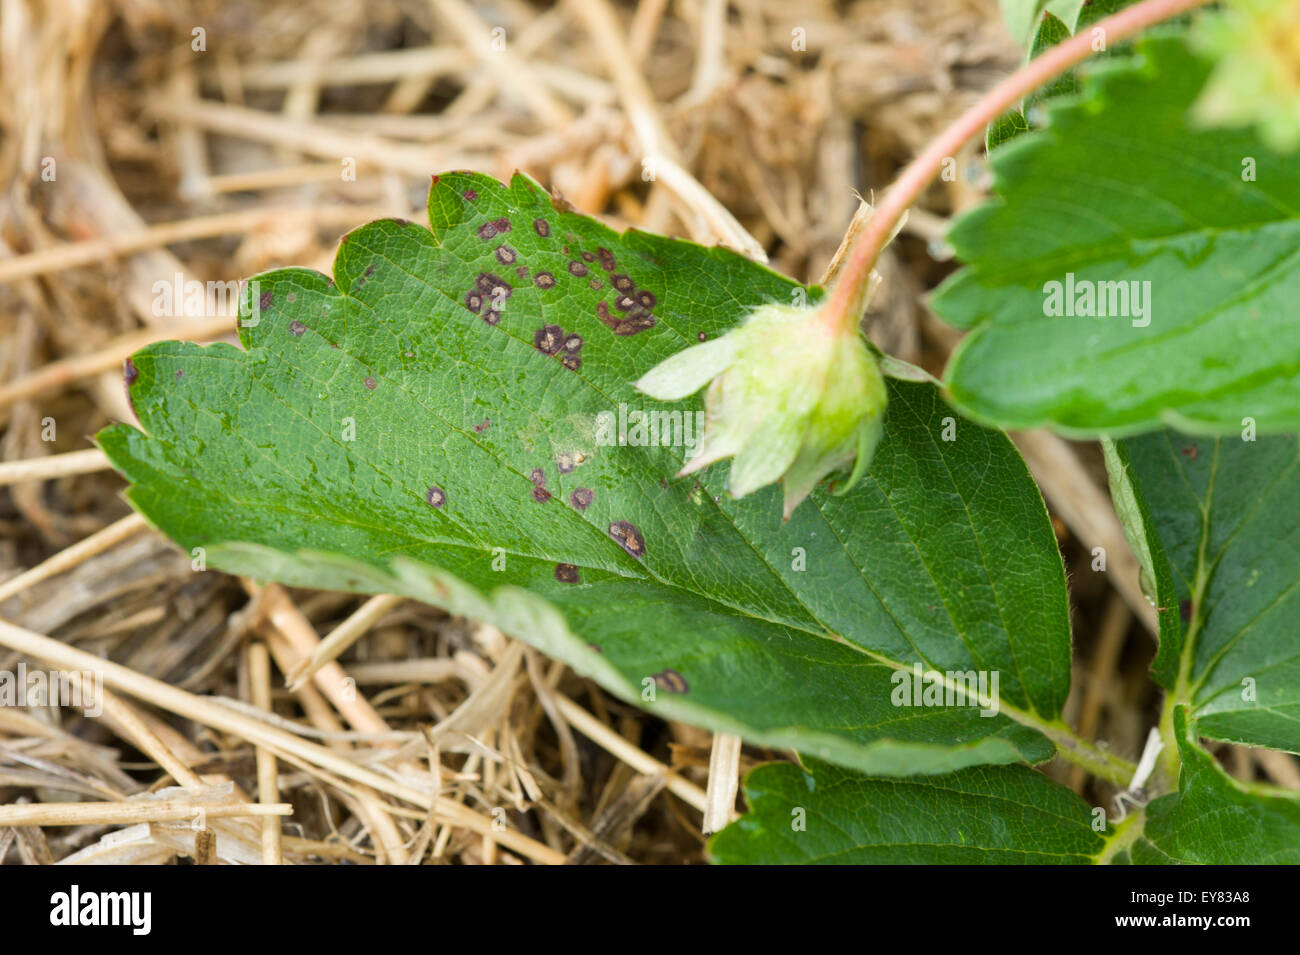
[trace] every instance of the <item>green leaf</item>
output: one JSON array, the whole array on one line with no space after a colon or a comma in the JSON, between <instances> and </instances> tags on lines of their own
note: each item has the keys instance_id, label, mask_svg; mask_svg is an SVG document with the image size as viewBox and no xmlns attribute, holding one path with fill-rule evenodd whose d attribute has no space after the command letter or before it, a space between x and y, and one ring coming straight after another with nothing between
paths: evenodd
<instances>
[{"instance_id":1,"label":"green leaf","mask_svg":"<svg viewBox=\"0 0 1300 955\"><path fill-rule=\"evenodd\" d=\"M986 151L990 151L1030 129L1029 124L1020 110L1012 109L1007 112L990 124L986 132Z\"/></svg>"},{"instance_id":2,"label":"green leaf","mask_svg":"<svg viewBox=\"0 0 1300 955\"><path fill-rule=\"evenodd\" d=\"M1030 48L1029 58L1032 60L1071 36L1070 30L1063 21L1050 12L1045 12L1040 21ZM1078 87L1077 78L1073 70L1068 70L1026 97L1024 102L1026 111L1035 104L1046 99L1076 92Z\"/></svg>"},{"instance_id":3,"label":"green leaf","mask_svg":"<svg viewBox=\"0 0 1300 955\"><path fill-rule=\"evenodd\" d=\"M1133 4L1137 0L1087 0L1080 9L1074 29L1075 34L1079 32ZM1106 52L1110 52L1109 42Z\"/></svg>"},{"instance_id":4,"label":"green leaf","mask_svg":"<svg viewBox=\"0 0 1300 955\"><path fill-rule=\"evenodd\" d=\"M807 771L788 763L769 763L751 771L743 787L750 811L712 838L709 849L716 862L727 864L1072 864L1091 863L1104 847L1103 838L1091 829L1091 809L1078 796L1031 769L1017 766L969 768L949 775L906 779L869 778L828 764L809 762Z\"/></svg>"},{"instance_id":5,"label":"green leaf","mask_svg":"<svg viewBox=\"0 0 1300 955\"><path fill-rule=\"evenodd\" d=\"M1028 59L1033 59L1072 35L1068 25L1077 14L1076 34L1090 28L1097 22L1130 5L1136 0L1087 0L1081 7L1077 0L1072 3L1050 4L1042 16L1029 46ZM1024 132L1041 125L1042 103L1050 98L1078 93L1079 84L1076 70L1069 70L1024 99L1019 108L1009 110L989 125L986 131L986 151L990 151ZM1113 46L1107 44L1104 33L1093 33L1092 40L1094 58L1111 56L1120 50L1130 50L1132 45L1126 42ZM1032 127L1027 117L1032 108L1035 121Z\"/></svg>"},{"instance_id":6,"label":"green leaf","mask_svg":"<svg viewBox=\"0 0 1300 955\"><path fill-rule=\"evenodd\" d=\"M661 714L880 773L945 772L975 763L1047 759L1069 683L1070 646L1063 566L1042 500L1011 442L954 415L931 385L892 381L885 436L868 475L843 498L819 491L784 524L775 488L736 502L725 495L725 467L677 480L686 448L616 442L629 410L686 412L698 439L699 398L662 406L635 392L632 382L686 344L717 337L765 301L789 301L799 286L730 252L635 232L621 234L554 204L534 182L518 175L508 187L478 174L457 173L437 178L428 201L432 229L389 220L366 225L344 237L331 279L298 268L260 275L240 348L171 342L150 346L133 358L130 393L144 432L122 425L101 432L99 444L128 479L131 504L187 550L203 546L209 566L314 587L403 594L491 622ZM919 661L940 671L999 671L1002 713L986 719L975 706L894 707L891 676ZM629 284L635 307L619 311L615 286Z\"/></svg>"},{"instance_id":7,"label":"green leaf","mask_svg":"<svg viewBox=\"0 0 1300 955\"><path fill-rule=\"evenodd\" d=\"M1271 152L1250 131L1191 128L1186 115L1210 69L1175 36L1144 41L1138 57L1101 64L1090 74L1082 97L1052 103L1049 128L1017 138L991 155L1000 198L962 217L949 238L967 265L939 289L932 304L944 320L972 331L959 346L944 376L953 400L978 419L1008 427L1051 426L1069 435L1130 434L1165 425L1221 434L1251 415L1265 433L1300 429L1300 326L1293 313L1300 282L1300 178L1294 174L1294 159ZM1046 314L1068 297L1077 304L1085 288L1103 293L1111 318Z\"/></svg>"},{"instance_id":8,"label":"green leaf","mask_svg":"<svg viewBox=\"0 0 1300 955\"><path fill-rule=\"evenodd\" d=\"M1022 100L1020 107L1010 109L988 125L985 138L986 151L990 151L1033 128L1026 117L1031 107L1049 97L1077 92L1077 79L1073 71L1068 71L1045 86L1035 91ZM1031 60L1070 36L1069 30L1063 22L1049 11L1043 13L1030 46L1028 56Z\"/></svg>"},{"instance_id":9,"label":"green leaf","mask_svg":"<svg viewBox=\"0 0 1300 955\"><path fill-rule=\"evenodd\" d=\"M1219 865L1236 864L1300 864L1300 794L1270 787L1243 783L1228 776L1197 743L1197 725L1188 715L1185 706L1175 712L1175 730L1182 763L1178 793L1159 797L1147 806L1143 838L1134 845L1131 858L1137 863L1166 864L1173 862Z\"/></svg>"},{"instance_id":10,"label":"green leaf","mask_svg":"<svg viewBox=\"0 0 1300 955\"><path fill-rule=\"evenodd\" d=\"M1160 620L1160 647L1152 668L1155 679L1174 694L1173 703L1188 702L1201 736L1300 753L1300 648L1294 623L1300 618L1300 439L1288 435L1255 440L1194 438L1166 431L1120 441L1111 465L1113 482L1127 489L1139 512L1124 515L1153 573Z\"/></svg>"}]
</instances>

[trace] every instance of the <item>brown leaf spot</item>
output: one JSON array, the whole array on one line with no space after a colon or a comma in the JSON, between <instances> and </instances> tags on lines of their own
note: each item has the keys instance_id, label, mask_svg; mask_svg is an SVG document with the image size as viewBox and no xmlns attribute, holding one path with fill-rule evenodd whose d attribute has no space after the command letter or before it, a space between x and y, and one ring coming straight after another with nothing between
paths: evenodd
<instances>
[{"instance_id":1,"label":"brown leaf spot","mask_svg":"<svg viewBox=\"0 0 1300 955\"><path fill-rule=\"evenodd\" d=\"M509 298L513 288L501 277L491 273L484 272L477 275L475 281L476 288L484 295L495 298L500 297Z\"/></svg>"},{"instance_id":2,"label":"brown leaf spot","mask_svg":"<svg viewBox=\"0 0 1300 955\"><path fill-rule=\"evenodd\" d=\"M575 466L575 462L572 455L565 453L558 456L556 460L557 470L562 474L567 474L572 472Z\"/></svg>"},{"instance_id":3,"label":"brown leaf spot","mask_svg":"<svg viewBox=\"0 0 1300 955\"><path fill-rule=\"evenodd\" d=\"M499 324L501 317L501 312L495 309L490 309L482 315L482 317L484 322L492 326Z\"/></svg>"},{"instance_id":4,"label":"brown leaf spot","mask_svg":"<svg viewBox=\"0 0 1300 955\"><path fill-rule=\"evenodd\" d=\"M533 280L537 287L544 289L549 289L555 286L556 282L554 276L548 272L544 271L536 274Z\"/></svg>"},{"instance_id":5,"label":"brown leaf spot","mask_svg":"<svg viewBox=\"0 0 1300 955\"><path fill-rule=\"evenodd\" d=\"M599 291L603 289L604 283L597 279L592 279L589 283L590 290Z\"/></svg>"},{"instance_id":6,"label":"brown leaf spot","mask_svg":"<svg viewBox=\"0 0 1300 955\"><path fill-rule=\"evenodd\" d=\"M532 491L532 499L538 503L543 504L549 501L552 495L549 491L541 487L534 487Z\"/></svg>"},{"instance_id":7,"label":"brown leaf spot","mask_svg":"<svg viewBox=\"0 0 1300 955\"><path fill-rule=\"evenodd\" d=\"M478 292L472 290L466 293L464 302L467 308L473 313L478 314L481 310L483 302L482 297Z\"/></svg>"},{"instance_id":8,"label":"brown leaf spot","mask_svg":"<svg viewBox=\"0 0 1300 955\"><path fill-rule=\"evenodd\" d=\"M505 233L511 231L512 226L508 218L499 218L492 223L495 227L498 233Z\"/></svg>"},{"instance_id":9,"label":"brown leaf spot","mask_svg":"<svg viewBox=\"0 0 1300 955\"><path fill-rule=\"evenodd\" d=\"M365 387L369 390L375 390L377 386L377 380L373 377L367 377L364 381Z\"/></svg>"},{"instance_id":10,"label":"brown leaf spot","mask_svg":"<svg viewBox=\"0 0 1300 955\"><path fill-rule=\"evenodd\" d=\"M579 575L577 567L572 564L560 563L556 565L554 573L557 580L566 583L579 583Z\"/></svg>"},{"instance_id":11,"label":"brown leaf spot","mask_svg":"<svg viewBox=\"0 0 1300 955\"><path fill-rule=\"evenodd\" d=\"M533 226L536 233L539 237L546 238L550 236L550 225L544 218L538 218L533 221Z\"/></svg>"},{"instance_id":12,"label":"brown leaf spot","mask_svg":"<svg viewBox=\"0 0 1300 955\"><path fill-rule=\"evenodd\" d=\"M478 197L477 191L471 188L464 191L463 196L466 201L475 201Z\"/></svg>"},{"instance_id":13,"label":"brown leaf spot","mask_svg":"<svg viewBox=\"0 0 1300 955\"><path fill-rule=\"evenodd\" d=\"M585 488L576 488L571 495L571 503L574 508L580 510L585 510L592 502L594 498L594 493L591 489Z\"/></svg>"},{"instance_id":14,"label":"brown leaf spot","mask_svg":"<svg viewBox=\"0 0 1300 955\"><path fill-rule=\"evenodd\" d=\"M564 336L562 328L557 325L548 325L536 330L534 337L534 344L537 349L547 355L553 355L560 350Z\"/></svg>"},{"instance_id":15,"label":"brown leaf spot","mask_svg":"<svg viewBox=\"0 0 1300 955\"><path fill-rule=\"evenodd\" d=\"M489 419L484 419L484 421L474 426L473 425L473 430L477 433L481 434L489 428L491 423Z\"/></svg>"},{"instance_id":16,"label":"brown leaf spot","mask_svg":"<svg viewBox=\"0 0 1300 955\"><path fill-rule=\"evenodd\" d=\"M529 479L536 487L545 487L546 479L543 469L539 468L535 468L530 472Z\"/></svg>"},{"instance_id":17,"label":"brown leaf spot","mask_svg":"<svg viewBox=\"0 0 1300 955\"><path fill-rule=\"evenodd\" d=\"M618 521L610 524L608 534L616 542L630 555L639 559L644 557L645 549L645 543L642 534L634 525L625 521Z\"/></svg>"},{"instance_id":18,"label":"brown leaf spot","mask_svg":"<svg viewBox=\"0 0 1300 955\"><path fill-rule=\"evenodd\" d=\"M597 314L602 323L611 329L618 336L629 336L637 334L654 326L658 321L648 313L640 312L631 313L627 319L616 318L612 315L604 302L599 302L596 307Z\"/></svg>"},{"instance_id":19,"label":"brown leaf spot","mask_svg":"<svg viewBox=\"0 0 1300 955\"><path fill-rule=\"evenodd\" d=\"M565 368L571 371L578 371L582 365L582 360L580 356L566 353L560 356L560 362Z\"/></svg>"},{"instance_id":20,"label":"brown leaf spot","mask_svg":"<svg viewBox=\"0 0 1300 955\"><path fill-rule=\"evenodd\" d=\"M573 275L577 277L582 277L587 275L589 270L582 263L575 260L568 263L568 271Z\"/></svg>"},{"instance_id":21,"label":"brown leaf spot","mask_svg":"<svg viewBox=\"0 0 1300 955\"><path fill-rule=\"evenodd\" d=\"M563 347L566 352L573 353L577 353L581 348L583 344L583 340L579 334L571 334L564 340Z\"/></svg>"},{"instance_id":22,"label":"brown leaf spot","mask_svg":"<svg viewBox=\"0 0 1300 955\"><path fill-rule=\"evenodd\" d=\"M262 293L259 299L259 304L261 310L269 309L273 301L273 293L269 290Z\"/></svg>"},{"instance_id":23,"label":"brown leaf spot","mask_svg":"<svg viewBox=\"0 0 1300 955\"><path fill-rule=\"evenodd\" d=\"M657 304L657 299L654 294L645 290L637 292L636 298L637 302L643 309L650 310Z\"/></svg>"},{"instance_id":24,"label":"brown leaf spot","mask_svg":"<svg viewBox=\"0 0 1300 955\"><path fill-rule=\"evenodd\" d=\"M582 259L589 263L595 261L596 255L590 252L585 251L580 253Z\"/></svg>"},{"instance_id":25,"label":"brown leaf spot","mask_svg":"<svg viewBox=\"0 0 1300 955\"><path fill-rule=\"evenodd\" d=\"M652 677L656 685L667 692L682 694L689 691L689 685L680 673L672 669L664 669Z\"/></svg>"},{"instance_id":26,"label":"brown leaf spot","mask_svg":"<svg viewBox=\"0 0 1300 955\"><path fill-rule=\"evenodd\" d=\"M176 371L174 376L176 380L180 380L184 375L184 370L178 368Z\"/></svg>"},{"instance_id":27,"label":"brown leaf spot","mask_svg":"<svg viewBox=\"0 0 1300 955\"><path fill-rule=\"evenodd\" d=\"M428 504L435 508L440 508L446 503L446 495L444 490L438 486L435 485L430 487L426 493L425 499Z\"/></svg>"},{"instance_id":28,"label":"brown leaf spot","mask_svg":"<svg viewBox=\"0 0 1300 955\"><path fill-rule=\"evenodd\" d=\"M480 239L487 240L494 238L497 234L497 230L494 223L489 222L482 225L478 230L478 235Z\"/></svg>"},{"instance_id":29,"label":"brown leaf spot","mask_svg":"<svg viewBox=\"0 0 1300 955\"><path fill-rule=\"evenodd\" d=\"M1191 460L1197 460L1199 453L1199 448L1197 444L1193 443L1185 446L1180 450L1183 455Z\"/></svg>"},{"instance_id":30,"label":"brown leaf spot","mask_svg":"<svg viewBox=\"0 0 1300 955\"><path fill-rule=\"evenodd\" d=\"M616 265L616 261L612 253L606 248L598 248L597 254L599 258L601 266L604 270L612 272Z\"/></svg>"},{"instance_id":31,"label":"brown leaf spot","mask_svg":"<svg viewBox=\"0 0 1300 955\"><path fill-rule=\"evenodd\" d=\"M620 326L614 329L615 333L622 336L629 336L637 334L652 327L657 324L657 319L648 313L642 312L635 312L618 324Z\"/></svg>"},{"instance_id":32,"label":"brown leaf spot","mask_svg":"<svg viewBox=\"0 0 1300 955\"><path fill-rule=\"evenodd\" d=\"M696 338L697 336L697 341L701 342L701 343L706 341L708 337L706 333L702 332L698 332Z\"/></svg>"},{"instance_id":33,"label":"brown leaf spot","mask_svg":"<svg viewBox=\"0 0 1300 955\"><path fill-rule=\"evenodd\" d=\"M136 414L138 418L134 405L134 400L131 391L132 386L139 376L138 368L134 365L131 359L127 358L124 363L124 380L126 397L132 414Z\"/></svg>"},{"instance_id":34,"label":"brown leaf spot","mask_svg":"<svg viewBox=\"0 0 1300 955\"><path fill-rule=\"evenodd\" d=\"M611 283L616 290L626 293L630 293L634 291L635 287L630 277L624 274L611 275Z\"/></svg>"},{"instance_id":35,"label":"brown leaf spot","mask_svg":"<svg viewBox=\"0 0 1300 955\"><path fill-rule=\"evenodd\" d=\"M289 332L296 337L300 337L306 332L306 326L302 323L294 319L290 324L288 328Z\"/></svg>"},{"instance_id":36,"label":"brown leaf spot","mask_svg":"<svg viewBox=\"0 0 1300 955\"><path fill-rule=\"evenodd\" d=\"M509 265L514 263L518 257L512 247L503 244L495 250L496 258L504 265Z\"/></svg>"}]
</instances>

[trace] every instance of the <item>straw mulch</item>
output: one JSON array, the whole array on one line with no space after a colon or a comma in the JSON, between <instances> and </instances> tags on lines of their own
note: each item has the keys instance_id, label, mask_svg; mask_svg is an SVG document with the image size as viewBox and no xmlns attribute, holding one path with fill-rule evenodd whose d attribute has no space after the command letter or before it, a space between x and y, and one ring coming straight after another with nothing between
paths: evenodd
<instances>
[{"instance_id":1,"label":"straw mulch","mask_svg":"<svg viewBox=\"0 0 1300 955\"><path fill-rule=\"evenodd\" d=\"M503 177L520 168L608 222L734 245L805 281L822 275L857 207L941 126L1019 60L990 0L865 0L856 3L684 0L465 3L461 0L234 2L224 0L0 0L0 472L0 620L67 647L66 669L93 654L129 672L96 706L0 706L0 862L419 863L700 862L705 830L734 812L737 774L773 755L646 715L494 629L404 600L291 590L192 568L190 559L132 517L89 437L110 421L133 420L122 390L122 359L153 338L232 339L230 314L158 316L156 282L231 280L285 264L327 269L342 231L381 215L419 219L430 173L467 166ZM1133 754L1153 704L1143 673L1153 645L1127 599L1097 574L1075 573L1081 680L1068 716ZM958 163L970 173L935 185L881 265L888 281L869 318L869 332L887 351L938 370L954 339L924 308L922 294L951 268L941 238L948 219L987 189L978 143ZM1038 435L1025 445L1054 505L1067 558L1078 563L1098 540L1122 549L1090 452ZM327 637L350 648L305 680L293 680ZM0 672L51 661L0 639ZM667 173L643 180L644 156L664 156Z\"/></svg>"}]
</instances>

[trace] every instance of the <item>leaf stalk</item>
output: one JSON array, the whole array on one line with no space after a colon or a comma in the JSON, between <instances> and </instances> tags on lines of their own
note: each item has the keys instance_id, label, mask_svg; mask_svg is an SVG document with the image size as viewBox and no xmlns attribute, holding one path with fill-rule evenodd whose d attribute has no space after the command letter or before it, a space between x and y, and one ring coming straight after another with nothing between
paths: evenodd
<instances>
[{"instance_id":1,"label":"leaf stalk","mask_svg":"<svg viewBox=\"0 0 1300 955\"><path fill-rule=\"evenodd\" d=\"M1204 4L1210 0L1144 0L1094 24L1090 30L1075 35L1033 59L993 88L949 125L926 148L911 161L888 191L854 244L832 290L827 312L836 315L841 322L857 327L875 263L900 220L942 168L944 160L956 154L960 147L1018 101L1093 54L1097 30L1109 46L1146 28Z\"/></svg>"}]
</instances>

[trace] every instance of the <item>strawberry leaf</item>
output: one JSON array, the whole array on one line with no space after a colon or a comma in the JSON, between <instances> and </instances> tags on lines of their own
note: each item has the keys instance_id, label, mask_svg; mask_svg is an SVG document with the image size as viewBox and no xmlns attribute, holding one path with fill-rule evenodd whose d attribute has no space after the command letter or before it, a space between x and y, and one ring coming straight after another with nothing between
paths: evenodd
<instances>
[{"instance_id":1,"label":"strawberry leaf","mask_svg":"<svg viewBox=\"0 0 1300 955\"><path fill-rule=\"evenodd\" d=\"M1141 864L1164 864L1181 863L1219 865L1263 864L1286 865L1300 864L1300 793L1234 780L1197 743L1198 728L1183 705L1175 713L1175 733L1182 763L1179 791L1157 798L1146 807L1143 836L1132 848L1130 861Z\"/></svg>"},{"instance_id":2,"label":"strawberry leaf","mask_svg":"<svg viewBox=\"0 0 1300 955\"><path fill-rule=\"evenodd\" d=\"M1011 442L952 413L931 384L892 382L884 439L868 475L843 498L819 491L784 524L774 488L736 502L725 495L725 468L675 479L699 426L699 398L659 405L636 392L632 382L689 343L716 338L760 304L820 295L726 251L634 232L619 234L560 205L522 175L507 187L484 176L457 172L436 179L429 198L431 228L388 220L365 225L344 238L331 278L298 268L261 275L241 317L241 348L173 343L152 345L132 358L129 390L143 431L122 424L102 432L98 442L128 479L131 504L186 549L201 548L212 567L306 586L403 594L493 623L655 712L883 774L948 772L971 764L1045 760L1069 684L1069 631L1063 567L1042 500ZM942 671L997 671L1001 712L981 717L979 705L895 707L895 675L917 663ZM676 443L651 443L639 413L670 412L656 433Z\"/></svg>"},{"instance_id":3,"label":"strawberry leaf","mask_svg":"<svg viewBox=\"0 0 1300 955\"><path fill-rule=\"evenodd\" d=\"M1147 566L1159 609L1160 647L1152 668L1155 679L1177 696L1175 702L1188 703L1201 736L1300 753L1300 654L1293 625L1300 614L1300 446L1296 437L1199 439L1166 431L1118 442L1108 457L1113 483L1137 502L1137 512L1126 514L1128 527Z\"/></svg>"},{"instance_id":4,"label":"strawberry leaf","mask_svg":"<svg viewBox=\"0 0 1300 955\"><path fill-rule=\"evenodd\" d=\"M1051 124L1043 131L1023 134L991 154L999 198L962 217L949 239L967 265L937 291L933 305L944 320L970 330L951 360L944 379L955 402L978 419L1005 427L1051 426L1070 435L1132 434L1167 424L1204 433L1225 433L1250 415L1264 433L1300 429L1300 325L1293 314L1300 281L1300 179L1294 175L1294 158L1270 151L1250 130L1197 128L1187 116L1211 69L1175 35L1144 41L1137 56L1100 65L1089 75L1083 96L1048 102Z\"/></svg>"},{"instance_id":5,"label":"strawberry leaf","mask_svg":"<svg viewBox=\"0 0 1300 955\"><path fill-rule=\"evenodd\" d=\"M813 761L806 770L789 763L772 763L754 769L745 780L744 791L750 811L711 839L710 852L722 864L831 864L1026 865L1091 863L1104 847L1103 838L1091 828L1091 809L1076 795L1038 772L1019 766L970 768L954 774L901 780L872 778Z\"/></svg>"}]
</instances>

